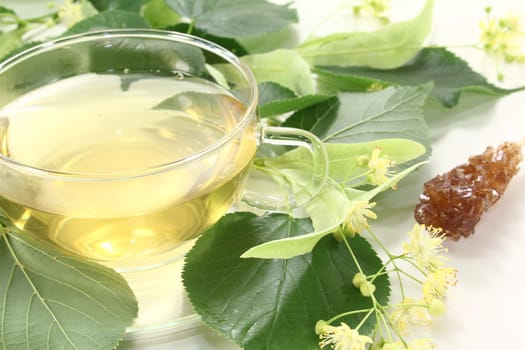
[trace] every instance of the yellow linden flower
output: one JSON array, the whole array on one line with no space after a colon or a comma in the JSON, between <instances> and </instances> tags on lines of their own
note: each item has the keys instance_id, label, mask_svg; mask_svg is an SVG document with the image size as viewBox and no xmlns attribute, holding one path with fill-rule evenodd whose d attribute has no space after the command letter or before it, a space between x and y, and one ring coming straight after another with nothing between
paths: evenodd
<instances>
[{"instance_id":1,"label":"yellow linden flower","mask_svg":"<svg viewBox=\"0 0 525 350\"><path fill-rule=\"evenodd\" d=\"M422 269L428 271L433 271L443 266L446 259L442 254L447 252L447 249L442 246L442 242L444 241L444 236L440 230L432 227L426 227L425 225L415 224L413 228L409 233L410 241L403 244L404 253L409 257L414 259L417 265Z\"/></svg>"},{"instance_id":2,"label":"yellow linden flower","mask_svg":"<svg viewBox=\"0 0 525 350\"><path fill-rule=\"evenodd\" d=\"M426 338L421 338L423 339L417 339L409 343L408 348L408 350L431 350L435 348L436 348L436 346L431 340Z\"/></svg>"},{"instance_id":3,"label":"yellow linden flower","mask_svg":"<svg viewBox=\"0 0 525 350\"><path fill-rule=\"evenodd\" d=\"M96 9L87 1L80 1L76 2L72 0L66 0L63 5L60 6L58 10L58 16L61 21L69 28L76 24L78 22L97 13Z\"/></svg>"},{"instance_id":4,"label":"yellow linden flower","mask_svg":"<svg viewBox=\"0 0 525 350\"><path fill-rule=\"evenodd\" d=\"M488 6L485 11L487 15L485 20L480 22L481 35L480 36L480 42L483 49L490 54L509 63L514 62L525 63L525 25L522 17L511 14L501 18L496 18L491 15L492 9Z\"/></svg>"},{"instance_id":5,"label":"yellow linden flower","mask_svg":"<svg viewBox=\"0 0 525 350\"><path fill-rule=\"evenodd\" d=\"M390 319L395 328L402 334L407 334L408 324L419 326L426 326L430 325L431 321L427 308L422 305L426 304L425 301L417 301L411 298L405 298L390 315Z\"/></svg>"},{"instance_id":6,"label":"yellow linden flower","mask_svg":"<svg viewBox=\"0 0 525 350\"><path fill-rule=\"evenodd\" d=\"M376 219L377 215L371 210L375 205L375 203L370 203L366 201L352 201L350 204L350 209L348 214L343 224L345 229L352 233L356 233L360 234L363 230L369 228L367 218Z\"/></svg>"},{"instance_id":7,"label":"yellow linden flower","mask_svg":"<svg viewBox=\"0 0 525 350\"><path fill-rule=\"evenodd\" d=\"M445 297L446 291L449 286L455 286L457 282L457 270L453 268L449 267L445 267L436 270L428 275L422 286L424 299L430 304L434 299L443 300Z\"/></svg>"},{"instance_id":8,"label":"yellow linden flower","mask_svg":"<svg viewBox=\"0 0 525 350\"><path fill-rule=\"evenodd\" d=\"M319 336L321 340L319 344L321 348L328 346L336 350L365 350L367 344L371 344L373 341L369 336L360 335L358 331L349 327L346 323L341 323L341 325L336 327L335 326L325 325L322 329Z\"/></svg>"},{"instance_id":9,"label":"yellow linden flower","mask_svg":"<svg viewBox=\"0 0 525 350\"><path fill-rule=\"evenodd\" d=\"M380 157L380 154L383 148L376 147L373 151L370 157L367 165L371 173L367 175L368 180L371 185L380 185L384 183L389 180L388 176L389 174L389 170L395 163L385 158Z\"/></svg>"},{"instance_id":10,"label":"yellow linden flower","mask_svg":"<svg viewBox=\"0 0 525 350\"><path fill-rule=\"evenodd\" d=\"M63 5L59 8L58 12L58 16L68 28L72 27L76 23L83 19L82 7L80 3L73 2L73 0L66 0Z\"/></svg>"},{"instance_id":11,"label":"yellow linden flower","mask_svg":"<svg viewBox=\"0 0 525 350\"><path fill-rule=\"evenodd\" d=\"M446 310L446 307L443 301L439 299L432 299L429 303L429 309L428 311L430 315L435 316L440 316L444 314Z\"/></svg>"}]
</instances>

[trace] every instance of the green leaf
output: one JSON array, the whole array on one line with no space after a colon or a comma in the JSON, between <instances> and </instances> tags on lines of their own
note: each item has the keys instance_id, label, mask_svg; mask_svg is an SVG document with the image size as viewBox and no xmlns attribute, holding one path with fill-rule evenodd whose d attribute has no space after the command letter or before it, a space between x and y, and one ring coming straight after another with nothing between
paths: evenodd
<instances>
[{"instance_id":1,"label":"green leaf","mask_svg":"<svg viewBox=\"0 0 525 350\"><path fill-rule=\"evenodd\" d=\"M355 200L370 201L378 194L394 186L402 179L427 162L420 162L409 167L389 178L389 180L375 187L368 191L357 191L352 188L345 188L344 192L347 197L341 196L340 192L334 187L328 187L326 191L321 192L318 198L310 203L306 210L309 213L314 224L315 230L304 234L300 236L289 237L271 241L252 247L242 254L243 258L287 259L288 259L311 252L321 239L330 234L340 225L341 225L349 212L350 200Z\"/></svg>"},{"instance_id":2,"label":"green leaf","mask_svg":"<svg viewBox=\"0 0 525 350\"><path fill-rule=\"evenodd\" d=\"M429 135L423 112L423 106L432 87L430 83L422 86L412 87L390 87L381 91L365 93L339 93L337 97L307 109L297 112L283 123L284 126L301 128L312 132L325 142L330 143L355 143L387 138L403 138L413 140L425 146L428 152L431 148Z\"/></svg>"},{"instance_id":3,"label":"green leaf","mask_svg":"<svg viewBox=\"0 0 525 350\"><path fill-rule=\"evenodd\" d=\"M278 31L297 21L297 12L288 5L279 5L263 0L166 0L167 4L173 8L177 13L188 18L194 23L195 27L216 36L233 38L250 37L261 35Z\"/></svg>"},{"instance_id":4,"label":"green leaf","mask_svg":"<svg viewBox=\"0 0 525 350\"><path fill-rule=\"evenodd\" d=\"M109 10L107 11L101 12L77 23L70 28L63 34L64 36L86 32L94 30L106 29L111 28L111 29L126 28L149 28L150 26L143 17L136 13L122 10Z\"/></svg>"},{"instance_id":5,"label":"green leaf","mask_svg":"<svg viewBox=\"0 0 525 350\"><path fill-rule=\"evenodd\" d=\"M164 29L175 31L182 33L187 33L191 32L195 36L211 41L229 50L237 56L239 57L248 54L247 50L236 40L234 39L215 36L207 33L195 28L192 29L190 24L181 22L173 26L170 26Z\"/></svg>"},{"instance_id":6,"label":"green leaf","mask_svg":"<svg viewBox=\"0 0 525 350\"><path fill-rule=\"evenodd\" d=\"M152 27L157 28L164 28L175 25L179 22L181 18L179 14L174 11L167 5L165 0L151 0L145 4L142 10L142 14L145 19L150 23Z\"/></svg>"},{"instance_id":7,"label":"green leaf","mask_svg":"<svg viewBox=\"0 0 525 350\"><path fill-rule=\"evenodd\" d=\"M292 50L283 49L279 49L268 53L249 55L242 57L242 61L250 67L258 83L271 81L291 90L298 95L305 95L314 93L314 85L312 76L308 65L298 53Z\"/></svg>"},{"instance_id":8,"label":"green leaf","mask_svg":"<svg viewBox=\"0 0 525 350\"><path fill-rule=\"evenodd\" d=\"M116 7L117 0L89 0L98 11L102 11L107 10L113 7Z\"/></svg>"},{"instance_id":9,"label":"green leaf","mask_svg":"<svg viewBox=\"0 0 525 350\"><path fill-rule=\"evenodd\" d=\"M297 50L311 66L365 66L383 69L389 69L398 67L404 64L417 54L421 48L424 41L431 29L434 0L427 0L420 14L410 20L391 24L373 32L359 32L335 34L305 42Z\"/></svg>"},{"instance_id":10,"label":"green leaf","mask_svg":"<svg viewBox=\"0 0 525 350\"><path fill-rule=\"evenodd\" d=\"M330 95L324 95L314 94L302 96L297 96L293 91L273 82L266 82L259 84L259 116L263 118L271 116L275 116L303 109L315 105L332 98Z\"/></svg>"},{"instance_id":11,"label":"green leaf","mask_svg":"<svg viewBox=\"0 0 525 350\"><path fill-rule=\"evenodd\" d=\"M259 105L266 105L277 101L291 99L298 97L292 90L274 82L269 81L267 82L263 82L258 84L259 98Z\"/></svg>"},{"instance_id":12,"label":"green leaf","mask_svg":"<svg viewBox=\"0 0 525 350\"><path fill-rule=\"evenodd\" d=\"M73 349L77 350L114 349L125 332L126 327L130 326L137 314L137 303L133 294L126 282L120 275L105 267L60 252L46 243L38 241L13 227L0 228L0 336L2 349Z\"/></svg>"},{"instance_id":13,"label":"green leaf","mask_svg":"<svg viewBox=\"0 0 525 350\"><path fill-rule=\"evenodd\" d=\"M203 321L219 333L247 350L289 350L294 349L309 350L319 349L317 336L314 331L317 320L330 318L342 312L371 308L371 299L363 297L351 281L357 268L345 246L331 237L327 237L320 242L312 253L288 260L240 259L240 254L251 246L271 240L304 234L312 229L308 219L295 219L283 214L271 214L259 217L249 213L235 213L227 215L216 225L202 235L187 256L183 276L184 284L195 309L201 316ZM370 274L377 272L383 264L368 242L359 236L349 241L365 273ZM376 282L375 298L383 305L388 301L390 290L388 278L384 274ZM354 327L362 320L364 313L339 319ZM370 333L376 321L373 315L359 330L365 334Z\"/></svg>"},{"instance_id":14,"label":"green leaf","mask_svg":"<svg viewBox=\"0 0 525 350\"><path fill-rule=\"evenodd\" d=\"M142 8L149 0L89 0L92 4L98 11L115 10L117 9L122 10L136 12L140 12Z\"/></svg>"},{"instance_id":15,"label":"green leaf","mask_svg":"<svg viewBox=\"0 0 525 350\"><path fill-rule=\"evenodd\" d=\"M414 60L399 68L392 70L381 70L362 67L318 67L313 70L318 75L318 80L324 91L365 91L376 85L386 86L393 85L419 85L431 81L435 84L430 94L446 107L453 107L458 103L461 93L467 91L498 95L512 93L519 89L503 89L489 83L485 77L471 69L468 63L444 48L424 48Z\"/></svg>"},{"instance_id":16,"label":"green leaf","mask_svg":"<svg viewBox=\"0 0 525 350\"><path fill-rule=\"evenodd\" d=\"M144 6L150 1L148 0L119 0L116 9L127 11L137 12L138 13L142 11L143 7Z\"/></svg>"},{"instance_id":17,"label":"green leaf","mask_svg":"<svg viewBox=\"0 0 525 350\"><path fill-rule=\"evenodd\" d=\"M11 9L4 6L0 5L0 14L5 14L16 15L15 11Z\"/></svg>"}]
</instances>

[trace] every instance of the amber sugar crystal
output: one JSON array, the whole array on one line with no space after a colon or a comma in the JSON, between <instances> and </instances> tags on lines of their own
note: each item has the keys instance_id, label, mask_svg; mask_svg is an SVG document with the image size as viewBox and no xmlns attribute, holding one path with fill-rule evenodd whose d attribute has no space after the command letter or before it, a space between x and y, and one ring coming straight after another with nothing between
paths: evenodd
<instances>
[{"instance_id":1,"label":"amber sugar crystal","mask_svg":"<svg viewBox=\"0 0 525 350\"><path fill-rule=\"evenodd\" d=\"M523 158L520 143L506 142L496 148L488 147L483 154L471 156L467 163L457 166L448 172L433 178L424 184L424 190L420 197L420 201L416 206L414 216L418 223L441 228L446 235L455 240L471 235L484 212L490 208L503 194L509 183L519 170L519 165Z\"/></svg>"}]
</instances>

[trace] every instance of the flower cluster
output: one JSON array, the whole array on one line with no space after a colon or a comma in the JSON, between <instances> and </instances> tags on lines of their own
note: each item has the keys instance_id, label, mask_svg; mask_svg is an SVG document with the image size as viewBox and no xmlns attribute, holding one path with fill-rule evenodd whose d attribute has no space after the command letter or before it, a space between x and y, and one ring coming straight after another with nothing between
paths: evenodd
<instances>
[{"instance_id":1,"label":"flower cluster","mask_svg":"<svg viewBox=\"0 0 525 350\"><path fill-rule=\"evenodd\" d=\"M364 230L369 228L368 219L376 219L377 215L371 210L376 204L361 200L355 200L350 203L350 209L343 225L343 229L349 236L353 236L355 234L361 234Z\"/></svg>"},{"instance_id":2,"label":"flower cluster","mask_svg":"<svg viewBox=\"0 0 525 350\"><path fill-rule=\"evenodd\" d=\"M316 332L320 338L320 348L328 347L338 350L364 350L366 344L371 344L371 350L430 350L436 347L431 339L426 338L408 339L412 327L423 327L431 325L432 318L442 315L445 311L445 302L447 289L456 284L456 269L446 266L447 259L446 255L447 249L443 247L444 236L439 229L419 224L415 224L408 234L409 239L403 246L403 252L396 255L392 254L381 243L378 237L369 229L371 236L386 252L388 259L381 270L371 275L365 275L351 249L348 250L354 256L359 272L354 275L352 282L362 295L371 299L372 307L368 309L353 311L338 315L328 321L320 320L316 326ZM376 288L374 284L375 278L384 273L391 273L397 276L401 288L402 300L398 304L381 305L374 295ZM335 321L347 315L363 312L365 315L359 324L353 327L343 322L338 326L330 325ZM371 315L376 315L376 325L372 337L359 333L361 327ZM406 293L405 285L408 279L420 286L421 296L417 298L409 297ZM400 262L404 262L408 268L401 268ZM360 208L369 209L361 203Z\"/></svg>"},{"instance_id":3,"label":"flower cluster","mask_svg":"<svg viewBox=\"0 0 525 350\"><path fill-rule=\"evenodd\" d=\"M505 17L497 18L492 15L492 8L486 7L486 19L480 22L481 34L480 41L486 51L505 60L507 62L512 62L525 63L525 54L524 50L525 30L523 19L516 15L510 14Z\"/></svg>"},{"instance_id":4,"label":"flower cluster","mask_svg":"<svg viewBox=\"0 0 525 350\"><path fill-rule=\"evenodd\" d=\"M66 0L63 5L58 8L58 19L65 25L69 28L84 19L96 14L96 9L92 6L90 2L86 1L81 1L79 2L71 0Z\"/></svg>"},{"instance_id":5,"label":"flower cluster","mask_svg":"<svg viewBox=\"0 0 525 350\"><path fill-rule=\"evenodd\" d=\"M480 44L483 50L492 56L507 63L525 63L525 25L523 19L519 16L513 14L509 14L505 17L498 18L492 15L492 7L485 7L486 17L480 24L481 33L480 38ZM499 73L499 80L503 79L502 73Z\"/></svg>"},{"instance_id":6,"label":"flower cluster","mask_svg":"<svg viewBox=\"0 0 525 350\"><path fill-rule=\"evenodd\" d=\"M353 329L343 322L338 326L331 326L321 321L316 326L316 331L321 338L320 347L330 346L336 350L365 350L366 345L372 343L373 341L370 337L362 335L355 329Z\"/></svg>"},{"instance_id":7,"label":"flower cluster","mask_svg":"<svg viewBox=\"0 0 525 350\"><path fill-rule=\"evenodd\" d=\"M394 166L394 162L385 157L381 157L382 148L376 147L373 151L368 161L368 167L370 172L367 176L368 180L371 185L380 185L388 181L390 173L390 168Z\"/></svg>"}]
</instances>

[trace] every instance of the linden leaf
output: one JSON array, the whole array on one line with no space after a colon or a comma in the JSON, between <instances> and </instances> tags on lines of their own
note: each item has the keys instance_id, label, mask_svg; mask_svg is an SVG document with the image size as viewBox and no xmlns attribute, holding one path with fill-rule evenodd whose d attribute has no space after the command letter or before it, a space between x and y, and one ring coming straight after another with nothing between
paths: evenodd
<instances>
[{"instance_id":1,"label":"linden leaf","mask_svg":"<svg viewBox=\"0 0 525 350\"><path fill-rule=\"evenodd\" d=\"M227 215L216 225L202 235L187 256L183 276L184 284L195 309L207 325L247 350L309 350L318 349L318 338L314 331L316 320L327 319L342 312L371 308L371 299L362 296L357 288L353 287L352 279L358 269L345 246L331 237L322 240L311 253L287 260L240 259L241 253L250 247L267 241L304 234L312 229L309 219L294 219L284 214L270 214L259 217L251 213L240 212ZM375 273L382 268L382 263L368 242L360 236L348 240L366 274ZM376 287L375 296L379 303L386 305L390 292L389 280L385 274L374 281ZM354 327L362 320L364 313L345 317L339 320ZM363 334L370 334L375 324L375 317L373 313L360 329Z\"/></svg>"},{"instance_id":2,"label":"linden leaf","mask_svg":"<svg viewBox=\"0 0 525 350\"><path fill-rule=\"evenodd\" d=\"M142 16L137 13L121 10L110 10L101 12L83 20L77 23L70 28L63 34L64 36L86 32L96 30L106 29L131 28L150 28L149 24Z\"/></svg>"},{"instance_id":3,"label":"linden leaf","mask_svg":"<svg viewBox=\"0 0 525 350\"><path fill-rule=\"evenodd\" d=\"M278 31L297 21L297 12L288 5L279 5L263 0L166 0L166 3L178 13L188 18L194 23L195 27L215 36L232 38L251 37L270 33Z\"/></svg>"},{"instance_id":4,"label":"linden leaf","mask_svg":"<svg viewBox=\"0 0 525 350\"><path fill-rule=\"evenodd\" d=\"M151 0L89 0L95 8L99 11L115 10L116 9L136 12L140 12L143 6Z\"/></svg>"},{"instance_id":5,"label":"linden leaf","mask_svg":"<svg viewBox=\"0 0 525 350\"><path fill-rule=\"evenodd\" d=\"M149 0L143 7L142 13L145 19L155 28L164 28L175 25L181 20L180 15L175 12L168 6L164 0Z\"/></svg>"},{"instance_id":6,"label":"linden leaf","mask_svg":"<svg viewBox=\"0 0 525 350\"><path fill-rule=\"evenodd\" d=\"M16 15L15 11L11 9L4 6L0 5L0 14L5 14Z\"/></svg>"},{"instance_id":7,"label":"linden leaf","mask_svg":"<svg viewBox=\"0 0 525 350\"><path fill-rule=\"evenodd\" d=\"M443 105L450 108L457 104L462 93L468 91L497 95L508 94L516 91L519 89L503 89L489 83L485 77L471 69L468 63L444 48L424 48L414 60L399 68L390 70L382 70L363 67L317 67L313 69L317 76L318 81L324 92L343 91L365 91L376 85L383 87L393 85L419 85L430 81L434 83L429 95L435 98Z\"/></svg>"},{"instance_id":8,"label":"linden leaf","mask_svg":"<svg viewBox=\"0 0 525 350\"><path fill-rule=\"evenodd\" d=\"M211 41L228 50L235 54L236 56L240 57L248 54L247 50L235 39L229 38L219 37L205 32L196 28L191 29L191 24L182 22L175 24L165 28L166 30L175 31L182 33L187 33L191 32L195 36Z\"/></svg>"},{"instance_id":9,"label":"linden leaf","mask_svg":"<svg viewBox=\"0 0 525 350\"><path fill-rule=\"evenodd\" d=\"M373 32L358 32L335 34L307 41L299 47L298 51L311 66L364 66L385 69L395 68L404 64L416 55L420 50L425 39L431 31L434 0L427 0L420 14L410 20L391 24Z\"/></svg>"},{"instance_id":10,"label":"linden leaf","mask_svg":"<svg viewBox=\"0 0 525 350\"><path fill-rule=\"evenodd\" d=\"M0 349L72 349L77 350L112 349L117 346L127 327L131 325L137 314L137 301L125 280L111 269L59 252L48 244L33 238L13 227L3 227L11 224L3 217L0 228L0 301Z\"/></svg>"},{"instance_id":11,"label":"linden leaf","mask_svg":"<svg viewBox=\"0 0 525 350\"><path fill-rule=\"evenodd\" d=\"M409 86L391 87L384 90L366 93L354 93L342 92L332 99L298 112L293 115L284 122L282 126L296 127L310 131L318 136L322 141L330 143L355 143L387 138L403 138L413 140L425 146L428 151L431 149L430 138L423 112L423 106L433 85L426 85L413 87Z\"/></svg>"},{"instance_id":12,"label":"linden leaf","mask_svg":"<svg viewBox=\"0 0 525 350\"><path fill-rule=\"evenodd\" d=\"M259 84L259 116L262 118L271 116L275 116L304 109L311 106L316 105L333 97L328 95L313 94L301 96L297 96L292 90L273 82L264 82Z\"/></svg>"}]
</instances>

